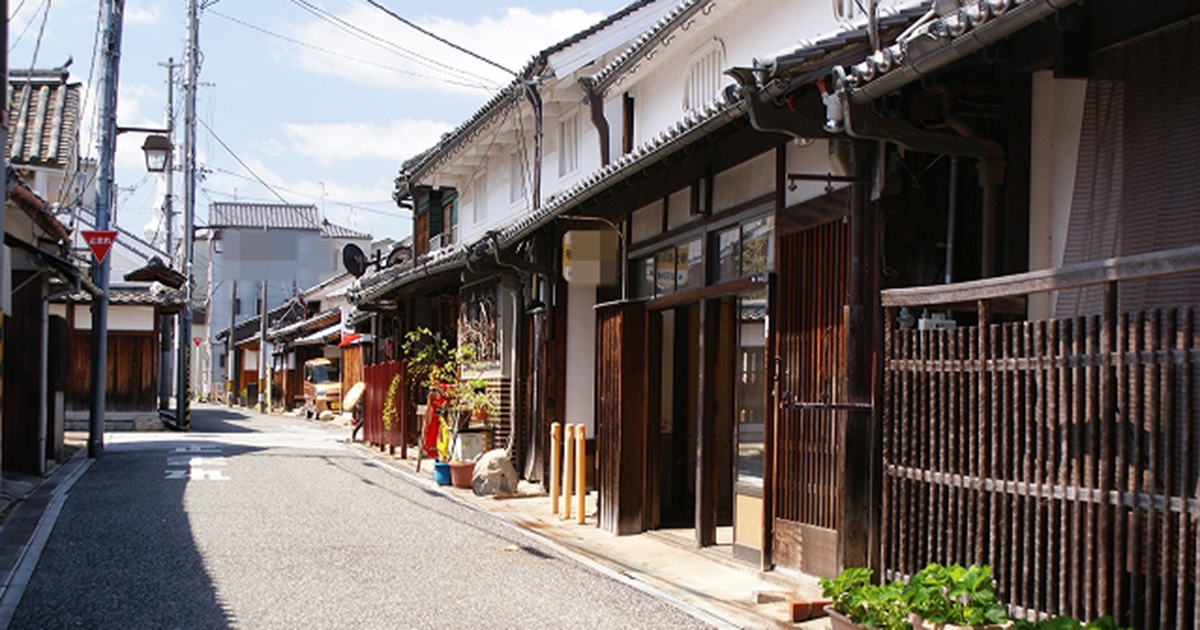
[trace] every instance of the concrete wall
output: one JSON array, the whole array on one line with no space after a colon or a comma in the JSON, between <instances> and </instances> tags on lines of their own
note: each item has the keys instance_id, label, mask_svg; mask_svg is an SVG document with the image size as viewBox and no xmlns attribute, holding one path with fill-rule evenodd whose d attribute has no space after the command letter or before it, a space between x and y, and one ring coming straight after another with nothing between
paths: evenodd
<instances>
[{"instance_id":1,"label":"concrete wall","mask_svg":"<svg viewBox=\"0 0 1200 630\"><path fill-rule=\"evenodd\" d=\"M1062 264L1075 180L1087 80L1073 79L1055 79L1050 70L1036 72L1033 77L1031 125L1030 226L1029 269L1034 270L1057 267ZM1055 294L1035 294L1029 297L1029 316L1034 319L1049 318L1053 312Z\"/></svg>"}]
</instances>

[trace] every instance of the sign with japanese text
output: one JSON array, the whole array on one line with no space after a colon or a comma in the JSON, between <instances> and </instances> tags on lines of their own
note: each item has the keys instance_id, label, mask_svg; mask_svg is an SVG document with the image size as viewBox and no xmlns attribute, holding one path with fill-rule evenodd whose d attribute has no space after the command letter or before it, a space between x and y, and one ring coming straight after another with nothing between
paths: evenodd
<instances>
[{"instance_id":1,"label":"sign with japanese text","mask_svg":"<svg viewBox=\"0 0 1200 630\"><path fill-rule=\"evenodd\" d=\"M81 234L91 250L96 260L97 264L103 264L112 246L115 242L117 235L117 230L83 230Z\"/></svg>"}]
</instances>

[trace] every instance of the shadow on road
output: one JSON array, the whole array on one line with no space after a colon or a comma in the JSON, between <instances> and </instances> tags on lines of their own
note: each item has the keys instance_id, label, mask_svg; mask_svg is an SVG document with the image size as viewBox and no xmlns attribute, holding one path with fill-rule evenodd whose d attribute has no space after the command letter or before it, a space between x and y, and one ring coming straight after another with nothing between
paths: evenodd
<instances>
[{"instance_id":1,"label":"shadow on road","mask_svg":"<svg viewBox=\"0 0 1200 630\"><path fill-rule=\"evenodd\" d=\"M114 448L105 452L73 486L9 628L231 628L239 624L213 583L206 562L196 544L188 512L186 492L197 482L193 458L220 457L231 458L262 450L254 447L199 443L182 435L178 439L155 442L151 448ZM224 417L240 418L234 411ZM225 422L217 417L214 427Z\"/></svg>"}]
</instances>

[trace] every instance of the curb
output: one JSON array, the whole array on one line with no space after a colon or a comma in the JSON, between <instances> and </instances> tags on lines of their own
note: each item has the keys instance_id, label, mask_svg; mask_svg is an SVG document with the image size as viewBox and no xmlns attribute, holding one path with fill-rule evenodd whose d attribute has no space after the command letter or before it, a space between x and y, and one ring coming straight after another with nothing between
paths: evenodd
<instances>
[{"instance_id":1,"label":"curb","mask_svg":"<svg viewBox=\"0 0 1200 630\"><path fill-rule=\"evenodd\" d=\"M553 539L531 529L522 522L503 514L490 511L471 501L465 500L437 485L433 480L398 467L387 457L380 456L371 449L359 443L353 443L355 453L361 457L384 462L388 471L483 515L489 516L509 528L602 575L662 601L707 624L723 629L742 628L741 623L718 613L687 602L625 572L603 557L597 556L577 547Z\"/></svg>"},{"instance_id":2,"label":"curb","mask_svg":"<svg viewBox=\"0 0 1200 630\"><path fill-rule=\"evenodd\" d=\"M23 510L43 510L36 525L21 547L14 566L5 572L0 587L0 627L7 628L21 600L42 552L66 500L68 492L74 484L90 467L94 460L86 458L86 449L82 449L65 464L49 477L45 479L8 513L10 517ZM10 522L0 525L0 536L11 531ZM39 500L49 498L48 504L43 508L38 507Z\"/></svg>"}]
</instances>

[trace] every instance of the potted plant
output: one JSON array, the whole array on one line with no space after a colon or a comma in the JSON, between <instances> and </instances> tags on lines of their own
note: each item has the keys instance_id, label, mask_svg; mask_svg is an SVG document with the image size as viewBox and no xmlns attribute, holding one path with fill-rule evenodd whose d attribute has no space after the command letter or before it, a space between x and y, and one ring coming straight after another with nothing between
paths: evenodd
<instances>
[{"instance_id":1,"label":"potted plant","mask_svg":"<svg viewBox=\"0 0 1200 630\"><path fill-rule=\"evenodd\" d=\"M412 399L426 398L426 422L419 438L417 468L419 472L421 456L437 457L436 444L441 432L443 410L451 404L452 389L459 376L456 352L449 340L442 335L433 333L427 328L422 327L406 333L402 348L406 361ZM449 484L448 468L443 466L441 471L435 463L435 477L440 481L443 476Z\"/></svg>"},{"instance_id":2,"label":"potted plant","mask_svg":"<svg viewBox=\"0 0 1200 630\"><path fill-rule=\"evenodd\" d=\"M918 630L958 630L968 628L983 630L999 630L1009 625L1007 616L996 595L990 567L985 565L972 565L965 568L960 565L945 566L938 564L932 564L913 575L904 588L903 595L910 608L914 628Z\"/></svg>"},{"instance_id":3,"label":"potted plant","mask_svg":"<svg viewBox=\"0 0 1200 630\"><path fill-rule=\"evenodd\" d=\"M867 568L852 568L844 570L835 580L821 579L824 596L831 599L832 603L825 608L831 620L833 630L847 630L867 628L875 628L887 630L910 630L912 626L908 618L909 608L903 597L904 586L899 582L883 585L870 584L872 570Z\"/></svg>"},{"instance_id":4,"label":"potted plant","mask_svg":"<svg viewBox=\"0 0 1200 630\"><path fill-rule=\"evenodd\" d=\"M1035 622L1023 621L1014 621L1011 630L1121 630L1109 616L1085 624L1073 618L1064 616Z\"/></svg>"}]
</instances>

